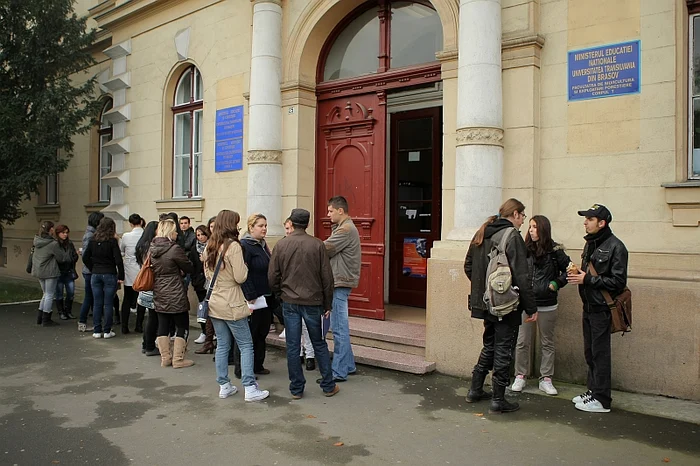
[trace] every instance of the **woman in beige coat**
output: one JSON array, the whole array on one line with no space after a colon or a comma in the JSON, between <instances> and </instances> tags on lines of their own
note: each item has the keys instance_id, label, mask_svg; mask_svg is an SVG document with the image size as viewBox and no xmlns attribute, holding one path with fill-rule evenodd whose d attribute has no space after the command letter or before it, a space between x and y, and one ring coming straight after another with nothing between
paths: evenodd
<instances>
[{"instance_id":1,"label":"woman in beige coat","mask_svg":"<svg viewBox=\"0 0 700 466\"><path fill-rule=\"evenodd\" d=\"M248 321L251 312L240 286L247 280L248 269L244 262L242 249L238 238L240 217L238 213L223 209L216 217L211 237L203 254L203 259L206 277L213 291L209 300L209 313L217 338L217 346L215 358L217 381L220 387L219 398L225 398L236 393L237 389L230 381L228 374L228 357L234 336L240 349L241 355L242 383L245 388L245 401L258 401L269 397L269 391L258 389L253 370L253 344ZM214 284L212 281L218 262L224 256Z\"/></svg>"}]
</instances>

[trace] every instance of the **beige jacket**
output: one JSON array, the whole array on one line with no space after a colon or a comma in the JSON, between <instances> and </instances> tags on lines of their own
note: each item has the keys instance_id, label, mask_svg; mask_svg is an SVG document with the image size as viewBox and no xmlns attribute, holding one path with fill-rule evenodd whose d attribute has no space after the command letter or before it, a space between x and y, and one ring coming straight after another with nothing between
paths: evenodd
<instances>
[{"instance_id":1,"label":"beige jacket","mask_svg":"<svg viewBox=\"0 0 700 466\"><path fill-rule=\"evenodd\" d=\"M209 303L209 316L218 319L236 321L247 317L252 313L249 309L241 287L247 278L248 270L243 258L242 246L237 242L232 242L227 251L223 263L216 280ZM214 274L214 269L209 269L205 264L205 273L207 280L211 281ZM203 261L206 265L207 249L203 254Z\"/></svg>"}]
</instances>

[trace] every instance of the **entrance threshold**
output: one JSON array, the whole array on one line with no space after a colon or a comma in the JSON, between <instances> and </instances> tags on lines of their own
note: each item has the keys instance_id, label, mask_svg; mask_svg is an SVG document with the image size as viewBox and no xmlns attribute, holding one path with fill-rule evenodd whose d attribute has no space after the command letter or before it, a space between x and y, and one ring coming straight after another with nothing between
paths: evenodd
<instances>
[{"instance_id":1,"label":"entrance threshold","mask_svg":"<svg viewBox=\"0 0 700 466\"><path fill-rule=\"evenodd\" d=\"M385 304L385 320L390 321L407 322L424 325L426 324L426 309L422 308L391 304Z\"/></svg>"}]
</instances>

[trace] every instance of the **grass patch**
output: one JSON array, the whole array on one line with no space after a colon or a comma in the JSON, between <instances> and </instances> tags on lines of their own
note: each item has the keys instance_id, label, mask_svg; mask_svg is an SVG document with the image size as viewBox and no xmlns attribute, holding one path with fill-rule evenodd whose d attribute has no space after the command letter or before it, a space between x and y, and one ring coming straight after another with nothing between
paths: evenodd
<instances>
[{"instance_id":1,"label":"grass patch","mask_svg":"<svg viewBox=\"0 0 700 466\"><path fill-rule=\"evenodd\" d=\"M3 276L0 276L0 303L6 303L36 300L40 300L43 294L38 281L21 280Z\"/></svg>"}]
</instances>

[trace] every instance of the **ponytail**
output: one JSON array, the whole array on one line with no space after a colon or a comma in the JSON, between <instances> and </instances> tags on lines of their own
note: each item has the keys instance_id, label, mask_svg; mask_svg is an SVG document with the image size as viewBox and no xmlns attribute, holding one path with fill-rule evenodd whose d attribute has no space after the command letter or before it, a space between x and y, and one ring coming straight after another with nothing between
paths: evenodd
<instances>
[{"instance_id":1,"label":"ponytail","mask_svg":"<svg viewBox=\"0 0 700 466\"><path fill-rule=\"evenodd\" d=\"M493 215L488 218L486 222L482 224L482 225L479 229L475 234L471 242L474 246L479 246L483 243L485 231L486 227L491 224L495 222L499 217L498 215Z\"/></svg>"},{"instance_id":2,"label":"ponytail","mask_svg":"<svg viewBox=\"0 0 700 466\"><path fill-rule=\"evenodd\" d=\"M525 209L525 205L517 199L511 198L502 204L497 215L490 216L484 224L479 229L475 234L471 242L474 246L479 246L483 243L486 227L500 218L507 218L512 216L516 212L523 213Z\"/></svg>"}]
</instances>

